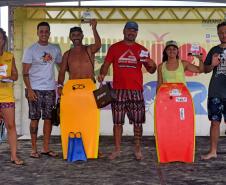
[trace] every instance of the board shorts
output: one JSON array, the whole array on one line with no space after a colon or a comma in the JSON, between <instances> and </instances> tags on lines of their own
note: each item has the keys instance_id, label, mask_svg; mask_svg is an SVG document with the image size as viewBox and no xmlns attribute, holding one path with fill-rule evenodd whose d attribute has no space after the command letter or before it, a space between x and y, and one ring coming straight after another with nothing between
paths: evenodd
<instances>
[{"instance_id":1,"label":"board shorts","mask_svg":"<svg viewBox=\"0 0 226 185\"><path fill-rule=\"evenodd\" d=\"M226 98L223 99L219 98L208 98L208 104L207 102L208 112L208 117L210 121L216 121L221 122L222 116L222 114L224 118L224 122L226 122Z\"/></svg>"},{"instance_id":2,"label":"board shorts","mask_svg":"<svg viewBox=\"0 0 226 185\"><path fill-rule=\"evenodd\" d=\"M34 120L38 120L42 117L43 120L48 119L50 120L52 117L51 112L52 114L52 110L55 104L56 95L55 90L33 90L37 96L37 101L28 101L29 111L29 119ZM28 93L26 89L25 91L25 95L27 99L27 97Z\"/></svg>"},{"instance_id":3,"label":"board shorts","mask_svg":"<svg viewBox=\"0 0 226 185\"><path fill-rule=\"evenodd\" d=\"M116 124L122 124L123 126L125 119L125 114L127 114L129 121L130 124L134 124L139 125L145 122L145 107L143 95L143 91L141 90L114 90L115 95L115 99L113 101L111 105L112 107L113 123Z\"/></svg>"}]
</instances>

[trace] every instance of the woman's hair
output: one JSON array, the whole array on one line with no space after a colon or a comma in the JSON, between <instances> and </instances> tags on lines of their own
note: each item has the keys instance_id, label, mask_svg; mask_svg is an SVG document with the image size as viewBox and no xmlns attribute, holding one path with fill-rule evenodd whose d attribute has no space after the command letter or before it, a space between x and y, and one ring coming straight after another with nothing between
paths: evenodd
<instances>
[{"instance_id":1,"label":"woman's hair","mask_svg":"<svg viewBox=\"0 0 226 185\"><path fill-rule=\"evenodd\" d=\"M6 32L1 28L0 27L0 32L3 36L4 44L4 50L7 50L8 44L7 40L8 42Z\"/></svg>"},{"instance_id":2,"label":"woman's hair","mask_svg":"<svg viewBox=\"0 0 226 185\"><path fill-rule=\"evenodd\" d=\"M168 56L166 52L166 49L170 46L172 46L178 49L178 47L173 45L169 45L165 47L163 53L162 62L164 62L168 60ZM178 60L179 58L179 50L176 57Z\"/></svg>"}]
</instances>

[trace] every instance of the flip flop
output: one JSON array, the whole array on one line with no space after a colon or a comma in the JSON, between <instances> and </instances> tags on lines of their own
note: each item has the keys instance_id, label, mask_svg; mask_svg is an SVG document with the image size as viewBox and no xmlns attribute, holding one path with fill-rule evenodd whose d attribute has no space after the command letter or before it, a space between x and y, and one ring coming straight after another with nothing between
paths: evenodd
<instances>
[{"instance_id":1,"label":"flip flop","mask_svg":"<svg viewBox=\"0 0 226 185\"><path fill-rule=\"evenodd\" d=\"M40 158L40 154L37 152L33 152L30 154L30 158L37 158L35 159Z\"/></svg>"},{"instance_id":2,"label":"flip flop","mask_svg":"<svg viewBox=\"0 0 226 185\"><path fill-rule=\"evenodd\" d=\"M98 159L105 158L105 155L101 152L99 150L98 154L98 158L100 158Z\"/></svg>"},{"instance_id":3,"label":"flip flop","mask_svg":"<svg viewBox=\"0 0 226 185\"><path fill-rule=\"evenodd\" d=\"M19 159L15 160L11 160L11 163L16 164L14 165L20 166L25 165L24 161Z\"/></svg>"},{"instance_id":4,"label":"flip flop","mask_svg":"<svg viewBox=\"0 0 226 185\"><path fill-rule=\"evenodd\" d=\"M45 155L51 157L57 157L58 155L58 154L52 151L47 151L49 152L41 152L42 155Z\"/></svg>"}]
</instances>

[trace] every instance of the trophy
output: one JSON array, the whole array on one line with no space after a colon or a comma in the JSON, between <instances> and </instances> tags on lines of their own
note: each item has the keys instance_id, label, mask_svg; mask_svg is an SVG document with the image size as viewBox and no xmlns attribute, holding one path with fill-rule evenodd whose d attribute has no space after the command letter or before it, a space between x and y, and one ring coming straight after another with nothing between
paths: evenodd
<instances>
[{"instance_id":1,"label":"trophy","mask_svg":"<svg viewBox=\"0 0 226 185\"><path fill-rule=\"evenodd\" d=\"M189 53L188 52L188 56L198 56L203 54L201 53L200 52L200 45L197 43L192 43L191 45L191 49Z\"/></svg>"},{"instance_id":2,"label":"trophy","mask_svg":"<svg viewBox=\"0 0 226 185\"><path fill-rule=\"evenodd\" d=\"M91 12L88 10L87 10L84 12L83 13L81 17L81 23L90 23L91 19L92 19Z\"/></svg>"}]
</instances>

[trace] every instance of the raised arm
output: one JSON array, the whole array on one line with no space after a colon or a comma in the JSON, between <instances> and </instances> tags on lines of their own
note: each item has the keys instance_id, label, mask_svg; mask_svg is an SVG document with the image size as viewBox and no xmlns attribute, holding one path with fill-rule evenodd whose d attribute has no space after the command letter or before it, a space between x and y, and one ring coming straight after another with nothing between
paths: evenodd
<instances>
[{"instance_id":1,"label":"raised arm","mask_svg":"<svg viewBox=\"0 0 226 185\"><path fill-rule=\"evenodd\" d=\"M200 73L204 72L204 65L202 57L202 55L199 55L195 57L199 59L199 66L197 66L187 61L183 60L182 59L183 66L184 64L184 69L189 71L192 72L196 73Z\"/></svg>"},{"instance_id":2,"label":"raised arm","mask_svg":"<svg viewBox=\"0 0 226 185\"><path fill-rule=\"evenodd\" d=\"M204 68L204 72L207 73L211 72L214 68L215 67L219 65L220 64L219 55L220 54L215 53L214 55L213 53L211 64L209 65L205 65Z\"/></svg>"},{"instance_id":3,"label":"raised arm","mask_svg":"<svg viewBox=\"0 0 226 185\"><path fill-rule=\"evenodd\" d=\"M199 73L203 73L204 71L204 67L203 56L201 55L197 55L199 56L195 56L199 59L199 67L198 65L199 69Z\"/></svg>"},{"instance_id":4,"label":"raised arm","mask_svg":"<svg viewBox=\"0 0 226 185\"><path fill-rule=\"evenodd\" d=\"M92 53L96 53L101 47L101 40L96 28L97 26L97 21L94 19L92 19L90 23L91 26L93 31L93 35L94 37L95 43L90 45L91 51Z\"/></svg>"},{"instance_id":5,"label":"raised arm","mask_svg":"<svg viewBox=\"0 0 226 185\"><path fill-rule=\"evenodd\" d=\"M152 74L156 71L156 65L154 61L151 59L149 58L145 60L147 61L143 63L147 71Z\"/></svg>"}]
</instances>

